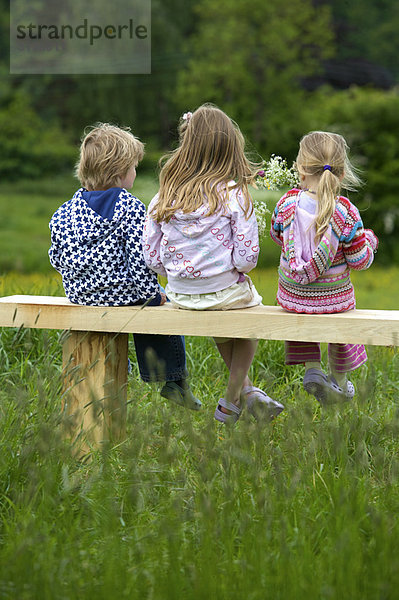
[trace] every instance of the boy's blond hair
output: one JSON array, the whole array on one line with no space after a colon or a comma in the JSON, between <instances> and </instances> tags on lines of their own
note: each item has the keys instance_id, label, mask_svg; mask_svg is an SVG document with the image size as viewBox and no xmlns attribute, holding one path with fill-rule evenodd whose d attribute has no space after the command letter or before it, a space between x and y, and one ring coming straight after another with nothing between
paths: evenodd
<instances>
[{"instance_id":1,"label":"boy's blond hair","mask_svg":"<svg viewBox=\"0 0 399 600\"><path fill-rule=\"evenodd\" d=\"M180 140L179 147L161 160L165 161L160 174L159 200L154 208L153 217L157 222L168 221L179 209L185 213L193 212L207 201L209 215L219 211L223 206L228 196L228 189L240 188L243 194L244 202L243 210L247 216L252 213L253 207L247 186L253 182L257 171L260 167L251 162L247 157L244 150L245 145L244 138L237 124L228 117L222 110L211 104L203 104L192 114L187 112L181 120L179 128ZM231 186L227 186L232 180L236 182Z\"/></svg>"},{"instance_id":2,"label":"boy's blond hair","mask_svg":"<svg viewBox=\"0 0 399 600\"><path fill-rule=\"evenodd\" d=\"M106 123L98 123L86 132L80 147L80 157L75 169L75 173L82 186L88 190L103 190L118 186L119 180L123 178L132 166L137 166L144 156L144 144L132 134L130 128L122 128Z\"/></svg>"},{"instance_id":3,"label":"boy's blond hair","mask_svg":"<svg viewBox=\"0 0 399 600\"><path fill-rule=\"evenodd\" d=\"M316 237L318 241L327 229L335 209L337 197L340 193L342 187L348 190L354 190L362 183L348 157L349 148L344 138L339 134L321 131L313 131L301 138L299 151L296 161L296 167L299 175L320 179L317 186L318 212L315 222Z\"/></svg>"}]
</instances>

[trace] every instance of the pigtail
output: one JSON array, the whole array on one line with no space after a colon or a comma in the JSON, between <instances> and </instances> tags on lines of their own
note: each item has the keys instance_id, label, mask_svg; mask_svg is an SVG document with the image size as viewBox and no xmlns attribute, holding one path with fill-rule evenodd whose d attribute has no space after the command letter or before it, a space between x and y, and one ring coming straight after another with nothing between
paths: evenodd
<instances>
[{"instance_id":1,"label":"pigtail","mask_svg":"<svg viewBox=\"0 0 399 600\"><path fill-rule=\"evenodd\" d=\"M318 213L315 221L316 239L320 240L328 227L336 206L336 199L340 192L341 187L339 177L330 169L324 169L319 182L317 190L318 200Z\"/></svg>"},{"instance_id":2,"label":"pigtail","mask_svg":"<svg viewBox=\"0 0 399 600\"><path fill-rule=\"evenodd\" d=\"M299 151L296 162L296 167L300 176L317 182L318 213L315 219L316 241L320 240L328 227L335 209L337 200L343 186L347 190L354 190L362 183L354 167L350 162L348 156L348 147L345 140L341 135L329 132L315 131L306 135L301 139Z\"/></svg>"}]
</instances>

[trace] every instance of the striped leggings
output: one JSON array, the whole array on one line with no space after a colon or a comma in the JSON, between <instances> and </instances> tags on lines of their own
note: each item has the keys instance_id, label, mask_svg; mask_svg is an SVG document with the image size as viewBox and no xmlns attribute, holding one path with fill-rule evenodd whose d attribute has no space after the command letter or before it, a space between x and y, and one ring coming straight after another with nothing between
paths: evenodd
<instances>
[{"instance_id":1,"label":"striped leggings","mask_svg":"<svg viewBox=\"0 0 399 600\"><path fill-rule=\"evenodd\" d=\"M342 344L330 343L328 346L328 352L330 368L338 373L342 373L354 370L364 364L367 360L367 354L364 346L357 344ZM302 364L306 362L321 362L321 357L320 344L313 342L307 342L285 341L286 363L288 365Z\"/></svg>"}]
</instances>

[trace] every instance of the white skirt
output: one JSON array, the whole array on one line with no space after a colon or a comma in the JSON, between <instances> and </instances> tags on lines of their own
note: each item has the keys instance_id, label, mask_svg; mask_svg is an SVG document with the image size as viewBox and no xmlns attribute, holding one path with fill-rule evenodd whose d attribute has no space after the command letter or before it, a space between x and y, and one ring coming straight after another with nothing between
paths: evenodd
<instances>
[{"instance_id":1,"label":"white skirt","mask_svg":"<svg viewBox=\"0 0 399 600\"><path fill-rule=\"evenodd\" d=\"M238 282L229 287L219 291L205 294L182 294L171 291L169 285L166 285L166 293L172 304L178 308L192 310L226 310L247 308L256 306L262 303L262 298L257 291L250 278L245 274L245 281Z\"/></svg>"}]
</instances>

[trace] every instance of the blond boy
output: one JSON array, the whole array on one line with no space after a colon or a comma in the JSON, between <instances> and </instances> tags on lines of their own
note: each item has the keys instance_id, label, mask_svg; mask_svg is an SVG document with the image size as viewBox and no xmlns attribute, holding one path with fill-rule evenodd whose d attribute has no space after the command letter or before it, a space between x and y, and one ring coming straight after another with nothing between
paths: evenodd
<instances>
[{"instance_id":1,"label":"blond boy","mask_svg":"<svg viewBox=\"0 0 399 600\"><path fill-rule=\"evenodd\" d=\"M71 198L57 210L50 221L51 241L49 256L52 266L61 273L66 296L74 303L90 305L115 306L138 305L146 303L153 305L163 304L166 298L159 286L156 274L146 266L142 253L142 236L146 210L144 204L128 191L133 185L136 175L136 168L144 154L144 145L126 128L121 128L105 123L100 123L89 131L83 139L75 172L82 185ZM187 382L184 340L181 336L162 336L134 334L136 353L141 377L145 381L166 381L160 395L197 411L202 404L192 394Z\"/></svg>"}]
</instances>

